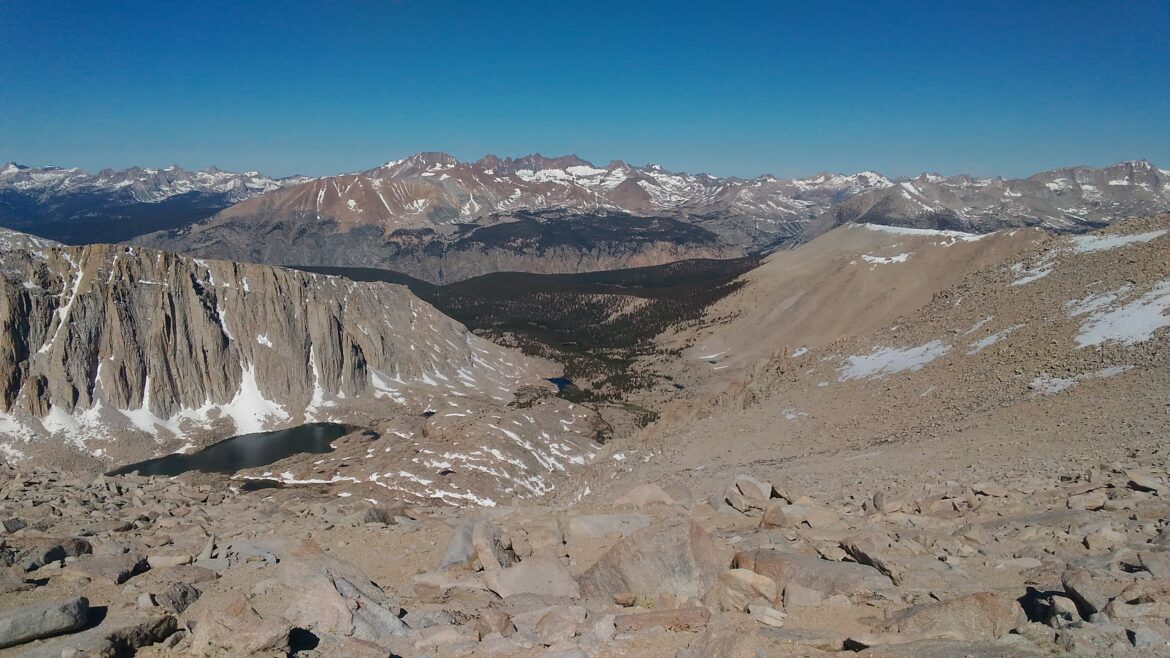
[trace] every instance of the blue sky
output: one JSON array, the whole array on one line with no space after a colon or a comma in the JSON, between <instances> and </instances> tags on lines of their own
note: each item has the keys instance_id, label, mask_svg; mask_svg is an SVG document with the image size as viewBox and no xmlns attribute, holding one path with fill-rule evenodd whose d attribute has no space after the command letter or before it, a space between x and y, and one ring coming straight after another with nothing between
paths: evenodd
<instances>
[{"instance_id":1,"label":"blue sky","mask_svg":"<svg viewBox=\"0 0 1170 658\"><path fill-rule=\"evenodd\" d=\"M349 2L0 2L0 161L98 167L175 164L318 175L362 169L421 150L443 150L463 159L500 155L576 153L592 161L658 162L669 169L743 176L871 169L892 175L926 172L1019 175L1057 166L1145 158L1170 169L1170 2L1164 0L1101 2L607 2L473 2L442 0L357 0Z\"/></svg>"}]
</instances>

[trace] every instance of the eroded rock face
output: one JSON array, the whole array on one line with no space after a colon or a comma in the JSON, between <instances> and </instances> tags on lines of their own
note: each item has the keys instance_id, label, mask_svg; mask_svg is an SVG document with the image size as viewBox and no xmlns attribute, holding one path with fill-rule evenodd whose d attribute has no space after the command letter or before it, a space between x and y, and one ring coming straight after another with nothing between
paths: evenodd
<instances>
[{"instance_id":1,"label":"eroded rock face","mask_svg":"<svg viewBox=\"0 0 1170 658\"><path fill-rule=\"evenodd\" d=\"M68 249L38 240L7 240L0 255L0 432L25 441L52 434L81 446L123 428L154 437L178 437L217 425L224 432L244 433L329 418L366 403L377 406L424 407L432 400L453 394L507 401L516 385L538 369L532 361L476 337L399 286L357 282L269 267L192 259L152 250L104 245Z\"/></svg>"}]
</instances>

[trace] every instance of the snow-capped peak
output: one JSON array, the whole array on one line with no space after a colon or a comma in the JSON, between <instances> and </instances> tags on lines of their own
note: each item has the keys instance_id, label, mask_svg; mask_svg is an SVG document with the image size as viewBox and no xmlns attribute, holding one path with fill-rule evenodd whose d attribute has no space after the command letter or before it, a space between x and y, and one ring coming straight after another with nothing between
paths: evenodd
<instances>
[{"instance_id":1,"label":"snow-capped peak","mask_svg":"<svg viewBox=\"0 0 1170 658\"><path fill-rule=\"evenodd\" d=\"M0 189L7 188L29 193L48 194L60 194L94 192L111 192L129 195L138 202L153 203L162 201L178 195L195 193L224 195L229 202L236 202L306 180L303 176L286 179L274 179L255 172L239 173L225 172L213 167L198 171L188 171L175 164L161 169L137 167L122 170L104 169L94 174L75 168L44 167L32 168L9 163L0 168Z\"/></svg>"}]
</instances>

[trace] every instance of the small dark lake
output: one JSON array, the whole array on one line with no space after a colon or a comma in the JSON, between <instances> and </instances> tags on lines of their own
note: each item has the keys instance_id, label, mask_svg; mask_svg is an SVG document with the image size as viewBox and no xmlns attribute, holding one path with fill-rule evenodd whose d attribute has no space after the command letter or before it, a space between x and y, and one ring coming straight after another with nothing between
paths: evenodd
<instances>
[{"instance_id":1,"label":"small dark lake","mask_svg":"<svg viewBox=\"0 0 1170 658\"><path fill-rule=\"evenodd\" d=\"M546 380L557 386L558 392L563 391L573 383L570 379L561 377L555 377L553 378L549 378Z\"/></svg>"},{"instance_id":2,"label":"small dark lake","mask_svg":"<svg viewBox=\"0 0 1170 658\"><path fill-rule=\"evenodd\" d=\"M137 472L142 475L172 476L191 471L210 473L231 473L243 469L264 466L296 454L307 453L321 454L332 451L332 441L352 431L350 427L335 423L312 423L284 430L236 436L214 444L192 454L172 454L120 467L109 472L109 476Z\"/></svg>"}]
</instances>

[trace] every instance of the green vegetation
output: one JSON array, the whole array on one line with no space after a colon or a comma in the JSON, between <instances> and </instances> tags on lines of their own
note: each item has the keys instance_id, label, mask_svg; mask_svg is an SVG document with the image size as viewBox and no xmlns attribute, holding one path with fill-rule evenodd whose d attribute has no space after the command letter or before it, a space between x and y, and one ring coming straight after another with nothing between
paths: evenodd
<instances>
[{"instance_id":1,"label":"green vegetation","mask_svg":"<svg viewBox=\"0 0 1170 658\"><path fill-rule=\"evenodd\" d=\"M566 377L575 382L560 392L562 398L581 403L622 403L643 425L655 419L653 411L625 403L626 396L665 380L662 376L634 367L639 358L656 355L670 356L656 346L653 339L666 329L702 320L706 307L743 285L736 278L759 264L756 257L729 260L690 260L658 266L578 274L494 273L442 286L427 283L392 271L363 268L305 267L300 269L366 281L386 281L407 285L415 294L484 337L563 364Z\"/></svg>"}]
</instances>

